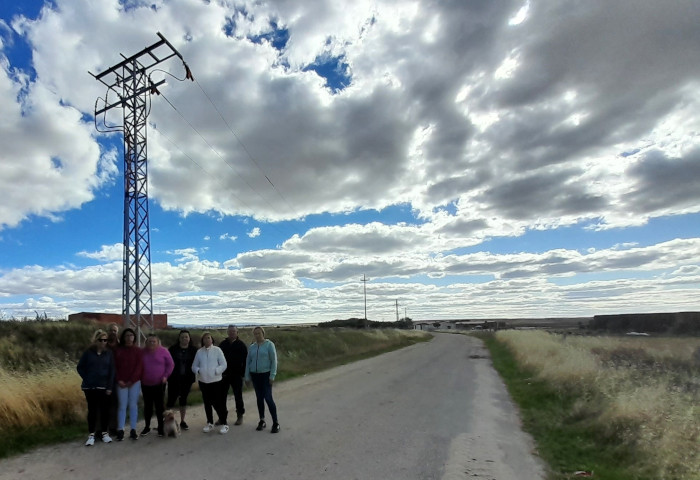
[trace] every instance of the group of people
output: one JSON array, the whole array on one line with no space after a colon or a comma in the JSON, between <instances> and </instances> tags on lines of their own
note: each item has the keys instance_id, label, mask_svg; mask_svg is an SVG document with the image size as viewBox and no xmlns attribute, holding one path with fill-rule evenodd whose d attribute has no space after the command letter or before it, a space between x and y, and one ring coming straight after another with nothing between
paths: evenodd
<instances>
[{"instance_id":1,"label":"group of people","mask_svg":"<svg viewBox=\"0 0 700 480\"><path fill-rule=\"evenodd\" d=\"M158 436L164 436L164 410L173 408L178 402L181 430L189 430L186 422L187 402L192 385L197 381L201 392L207 424L202 428L206 434L218 428L220 434L229 433L227 397L230 387L233 391L237 418L234 425L242 425L245 411L242 393L244 380L247 386L252 382L256 395L259 418L256 430L261 431L266 428L265 409L266 403L272 419L271 433L280 431L272 389L277 372L277 355L274 343L266 339L263 327L255 327L253 333L255 341L248 347L239 339L236 325L229 325L226 338L217 347L210 332L202 334L200 348L194 347L189 330L180 330L177 343L165 349L155 333L148 334L144 348L138 347L135 330L127 328L118 336L119 326L111 323L107 331L98 330L94 333L92 343L79 360L77 369L82 379L81 387L86 397L89 437L84 445L93 446L97 437L109 444L115 434L118 441L123 441L127 412L131 427L129 437L134 440L151 433L151 422L155 412ZM137 429L139 395L143 398L145 425L139 436ZM214 411L218 417L214 422Z\"/></svg>"}]
</instances>

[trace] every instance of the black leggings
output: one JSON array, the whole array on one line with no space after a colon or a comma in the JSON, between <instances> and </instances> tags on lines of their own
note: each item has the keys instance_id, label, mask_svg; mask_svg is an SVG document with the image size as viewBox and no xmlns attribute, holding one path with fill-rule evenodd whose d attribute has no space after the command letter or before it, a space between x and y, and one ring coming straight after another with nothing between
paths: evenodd
<instances>
[{"instance_id":1,"label":"black leggings","mask_svg":"<svg viewBox=\"0 0 700 480\"><path fill-rule=\"evenodd\" d=\"M141 386L144 404L144 418L146 427L150 427L151 420L153 413L153 408L155 405L155 412L157 420L158 430L162 431L163 427L164 397L165 385L162 384L150 386L143 385Z\"/></svg>"},{"instance_id":2,"label":"black leggings","mask_svg":"<svg viewBox=\"0 0 700 480\"><path fill-rule=\"evenodd\" d=\"M87 402L88 411L87 414L88 427L89 433L96 433L100 434L101 432L96 432L96 427L98 418L102 429L106 432L109 418L109 402L112 396L108 396L105 389L89 389L84 391Z\"/></svg>"},{"instance_id":3,"label":"black leggings","mask_svg":"<svg viewBox=\"0 0 700 480\"><path fill-rule=\"evenodd\" d=\"M204 383L200 381L199 385L203 400L207 422L208 423L214 423L213 420L212 406L218 416L218 420L221 425L226 425L227 421L226 392L224 389L225 382L221 381L209 383Z\"/></svg>"}]
</instances>

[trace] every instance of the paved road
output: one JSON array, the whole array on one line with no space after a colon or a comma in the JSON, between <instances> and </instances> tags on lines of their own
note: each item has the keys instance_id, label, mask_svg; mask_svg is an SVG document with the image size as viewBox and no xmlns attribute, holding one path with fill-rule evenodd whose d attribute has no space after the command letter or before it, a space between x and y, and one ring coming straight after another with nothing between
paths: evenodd
<instances>
[{"instance_id":1,"label":"paved road","mask_svg":"<svg viewBox=\"0 0 700 480\"><path fill-rule=\"evenodd\" d=\"M516 413L502 383L490 364L487 351L477 339L461 335L438 334L432 341L276 385L275 392L282 430L277 436L266 432L257 432L254 397L250 391L244 395L248 412L243 426L235 427L226 435L202 433L203 407L191 408L190 429L178 439L163 439L152 435L134 442L129 440L86 447L77 442L39 449L31 453L0 462L0 480L23 479L75 480L103 478L132 480L136 478L197 480L248 479L451 479L535 480L544 478L543 468L533 452L532 440L521 431Z\"/></svg>"}]
</instances>

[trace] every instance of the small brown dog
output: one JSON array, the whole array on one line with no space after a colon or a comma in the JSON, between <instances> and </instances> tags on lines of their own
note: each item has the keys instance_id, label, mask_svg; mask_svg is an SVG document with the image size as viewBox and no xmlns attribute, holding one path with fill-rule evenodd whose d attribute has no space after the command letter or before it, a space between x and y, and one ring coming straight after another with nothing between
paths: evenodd
<instances>
[{"instance_id":1,"label":"small brown dog","mask_svg":"<svg viewBox=\"0 0 700 480\"><path fill-rule=\"evenodd\" d=\"M171 410L166 410L163 414L164 428L164 432L166 437L172 436L178 438L180 434L180 428L177 422L175 417L175 413Z\"/></svg>"}]
</instances>

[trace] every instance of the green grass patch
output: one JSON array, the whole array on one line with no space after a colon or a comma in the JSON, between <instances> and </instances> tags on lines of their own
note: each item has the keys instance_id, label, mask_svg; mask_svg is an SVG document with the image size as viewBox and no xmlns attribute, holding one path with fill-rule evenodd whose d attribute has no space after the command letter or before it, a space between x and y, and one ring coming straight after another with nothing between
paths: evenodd
<instances>
[{"instance_id":1,"label":"green grass patch","mask_svg":"<svg viewBox=\"0 0 700 480\"><path fill-rule=\"evenodd\" d=\"M504 381L512 398L518 405L525 430L532 435L537 445L538 453L549 466L548 479L553 480L572 479L574 471L593 471L596 478L603 478L607 480L652 480L652 477L636 470L637 454L632 446L589 422L587 415L577 415L577 406L581 399L577 396L558 389L541 380L536 380L533 372L520 367L509 348L497 340L493 334L478 334L491 353L494 366Z\"/></svg>"},{"instance_id":2,"label":"green grass patch","mask_svg":"<svg viewBox=\"0 0 700 480\"><path fill-rule=\"evenodd\" d=\"M49 428L45 427L34 426L25 428L11 428L0 431L0 458L5 458L14 455L24 453L31 449L42 446L55 444L60 442L75 441L81 438L84 440L87 439L87 426L85 421L81 422L73 422L57 426L53 426Z\"/></svg>"}]
</instances>

